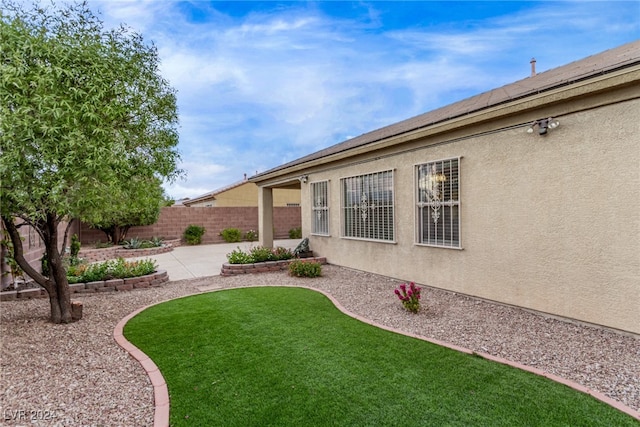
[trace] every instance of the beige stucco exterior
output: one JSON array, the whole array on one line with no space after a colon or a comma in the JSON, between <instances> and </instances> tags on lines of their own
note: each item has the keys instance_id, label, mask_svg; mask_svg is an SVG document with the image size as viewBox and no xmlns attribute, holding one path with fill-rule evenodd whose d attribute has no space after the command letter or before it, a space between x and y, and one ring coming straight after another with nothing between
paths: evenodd
<instances>
[{"instance_id":1,"label":"beige stucco exterior","mask_svg":"<svg viewBox=\"0 0 640 427\"><path fill-rule=\"evenodd\" d=\"M308 182L301 185L303 236L310 236L311 249L332 263L560 316L640 334L640 65L503 104L458 118L262 176L258 185L276 188L306 175ZM416 245L416 221L414 164L460 156L460 218L461 250ZM341 238L340 178L390 170L394 170L395 241L391 243ZM329 180L330 236L311 236L310 183ZM527 125L538 118L553 116L561 125L544 136L526 133Z\"/></svg>"},{"instance_id":2,"label":"beige stucco exterior","mask_svg":"<svg viewBox=\"0 0 640 427\"><path fill-rule=\"evenodd\" d=\"M192 201L188 201L184 203L190 207L237 207L258 206L258 187L255 183L247 181L220 191L207 197L202 197ZM300 203L300 189L288 189L276 189L273 193L273 206L298 206Z\"/></svg>"}]
</instances>

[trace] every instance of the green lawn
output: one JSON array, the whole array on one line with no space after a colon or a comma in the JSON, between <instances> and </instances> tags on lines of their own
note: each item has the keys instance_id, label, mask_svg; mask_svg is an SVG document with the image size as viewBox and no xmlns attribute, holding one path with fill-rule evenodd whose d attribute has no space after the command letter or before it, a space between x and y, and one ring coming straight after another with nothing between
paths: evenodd
<instances>
[{"instance_id":1,"label":"green lawn","mask_svg":"<svg viewBox=\"0 0 640 427\"><path fill-rule=\"evenodd\" d=\"M322 294L306 289L278 287L258 287L226 290L175 300L149 308L128 322L124 331L126 337L154 360L167 381L171 402L171 425L224 426L613 426L639 426L636 420L584 394L536 375L370 326L344 315Z\"/></svg>"}]
</instances>

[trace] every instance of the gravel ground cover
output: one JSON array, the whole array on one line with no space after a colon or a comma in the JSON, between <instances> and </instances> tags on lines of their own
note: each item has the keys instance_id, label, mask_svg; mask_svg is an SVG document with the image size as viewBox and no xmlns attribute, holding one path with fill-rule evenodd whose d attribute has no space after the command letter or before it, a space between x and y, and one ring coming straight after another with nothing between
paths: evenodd
<instances>
[{"instance_id":1,"label":"gravel ground cover","mask_svg":"<svg viewBox=\"0 0 640 427\"><path fill-rule=\"evenodd\" d=\"M423 288L422 310L416 315L406 312L392 292L400 282L385 277L325 264L322 278L291 278L285 273L267 273L226 277L219 276L170 282L159 287L125 292L86 294L73 298L84 302L84 318L79 322L67 325L53 325L47 322L49 307L46 299L0 303L1 362L0 399L3 425L78 426L151 426L153 422L153 390L144 370L117 345L112 336L116 323L132 311L146 305L208 290L242 286L271 285L301 285L320 289L332 295L349 311L384 325L529 365L573 381L600 392L636 410L640 410L640 337L564 321L517 309L431 288Z\"/></svg>"}]
</instances>

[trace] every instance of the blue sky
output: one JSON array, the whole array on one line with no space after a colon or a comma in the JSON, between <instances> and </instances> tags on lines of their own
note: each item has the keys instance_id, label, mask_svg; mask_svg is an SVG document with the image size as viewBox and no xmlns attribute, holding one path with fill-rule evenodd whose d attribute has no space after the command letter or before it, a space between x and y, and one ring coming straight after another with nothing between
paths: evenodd
<instances>
[{"instance_id":1,"label":"blue sky","mask_svg":"<svg viewBox=\"0 0 640 427\"><path fill-rule=\"evenodd\" d=\"M180 120L180 151L186 178L165 186L170 197L194 197L266 170L353 137L393 123L524 78L530 75L530 59L536 57L538 73L640 38L640 1L510 1L506 2L402 1L321 2L239 1L204 2L88 0L90 6L110 28L124 22L159 47L162 74L177 91Z\"/></svg>"}]
</instances>

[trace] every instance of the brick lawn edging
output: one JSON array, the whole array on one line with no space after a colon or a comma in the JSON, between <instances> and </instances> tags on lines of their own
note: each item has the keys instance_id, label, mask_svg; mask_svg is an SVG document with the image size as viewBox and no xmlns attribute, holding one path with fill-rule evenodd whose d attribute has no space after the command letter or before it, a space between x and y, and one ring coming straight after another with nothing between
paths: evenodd
<instances>
[{"instance_id":1,"label":"brick lawn edging","mask_svg":"<svg viewBox=\"0 0 640 427\"><path fill-rule=\"evenodd\" d=\"M148 275L122 279L115 279L85 283L69 284L70 294L88 294L102 292L128 291L139 288L157 287L169 281L169 277L166 270L159 270ZM48 297L47 291L43 288L38 287L16 291L6 291L0 292L0 301L8 301L23 300L35 298L44 298Z\"/></svg>"},{"instance_id":2,"label":"brick lawn edging","mask_svg":"<svg viewBox=\"0 0 640 427\"><path fill-rule=\"evenodd\" d=\"M323 294L344 314L360 321L378 328L424 341L456 351L480 357L498 363L529 372L559 383L578 391L587 394L616 409L627 414L640 421L640 413L600 392L592 390L587 387L572 381L534 367L489 354L475 351L440 340L423 336L396 328L384 325L375 321L349 311L334 297L326 291L308 286L295 286L295 287L307 289ZM170 413L170 399L166 382L158 367L147 355L126 339L123 332L125 324L138 314L149 308L166 302L188 297L193 295L187 295L154 303L138 309L123 318L114 328L113 337L117 344L133 358L139 362L147 374L153 386L154 392L154 420L153 427L169 427ZM213 289L204 292L215 292L224 291L232 288Z\"/></svg>"},{"instance_id":3,"label":"brick lawn edging","mask_svg":"<svg viewBox=\"0 0 640 427\"><path fill-rule=\"evenodd\" d=\"M121 258L141 257L155 255L172 251L174 247L180 246L182 240L178 239L164 241L164 246L151 248L137 249L125 249L120 246L114 246L105 248L89 249L81 249L78 256L90 263L112 259Z\"/></svg>"},{"instance_id":4,"label":"brick lawn edging","mask_svg":"<svg viewBox=\"0 0 640 427\"><path fill-rule=\"evenodd\" d=\"M287 260L271 261L249 264L237 264L223 263L221 270L221 276L229 276L243 274L247 274L278 271L287 270L290 263L297 260L304 262L314 262L322 264L326 264L327 262L326 257L312 257L300 259L296 258Z\"/></svg>"}]
</instances>

